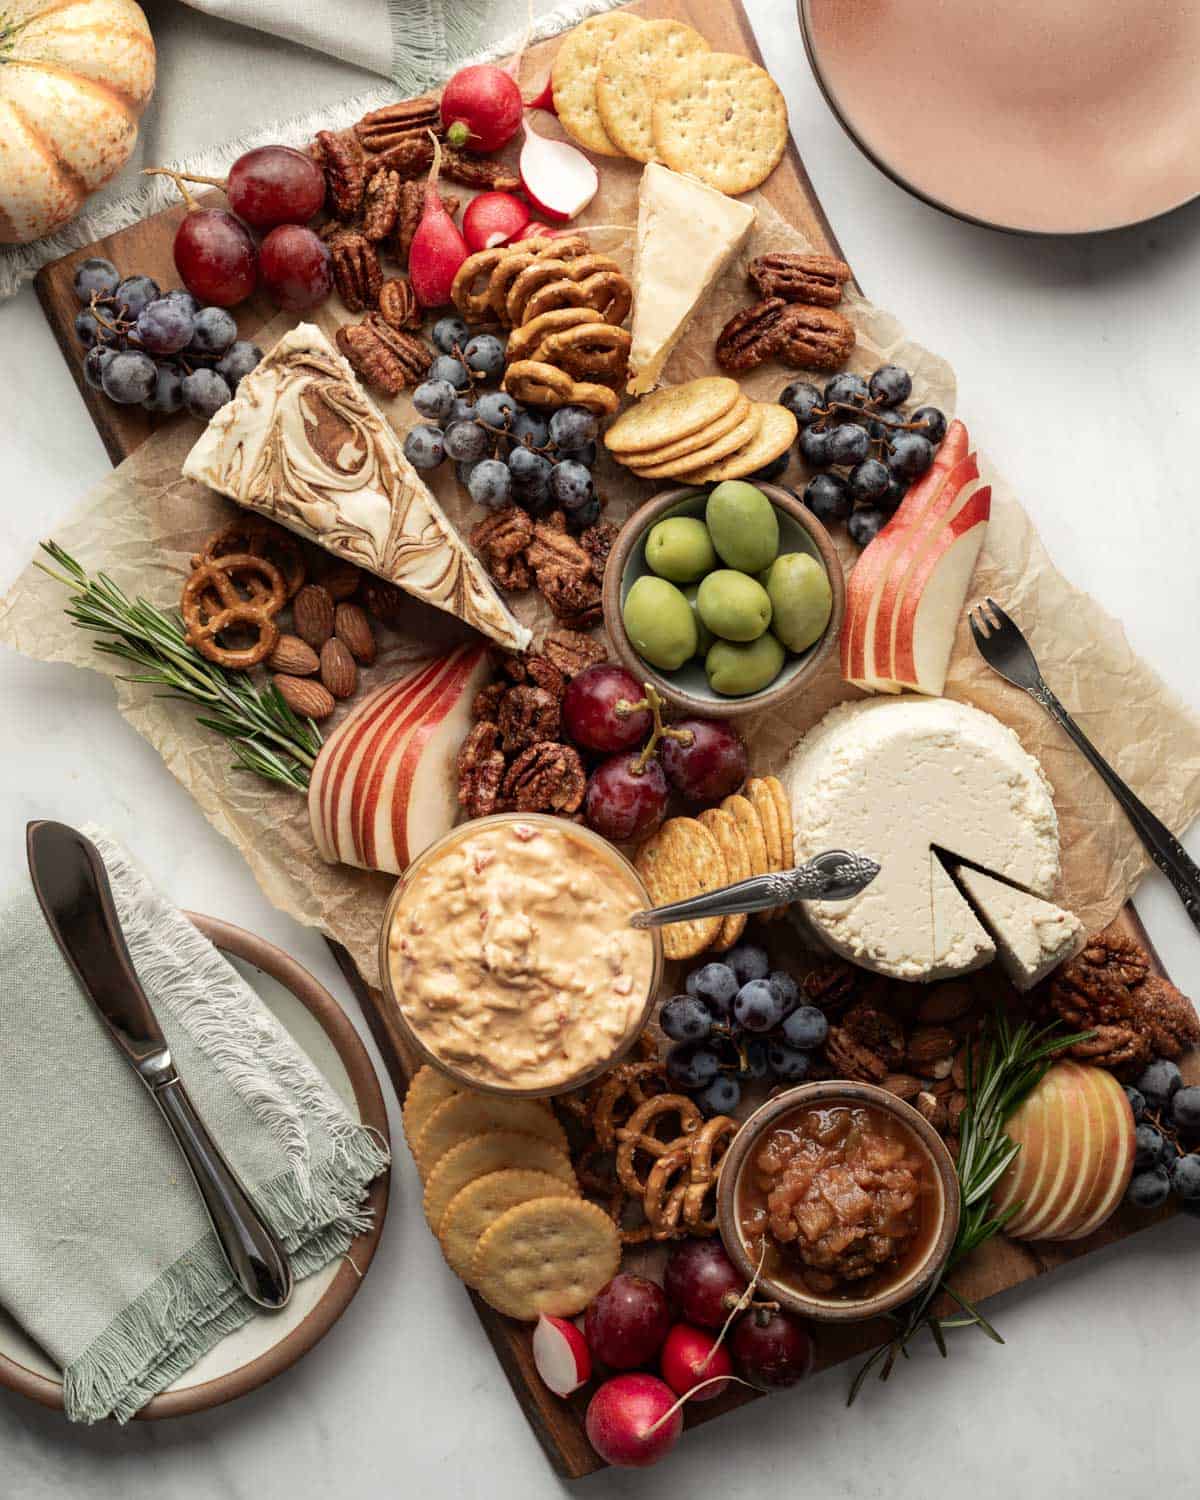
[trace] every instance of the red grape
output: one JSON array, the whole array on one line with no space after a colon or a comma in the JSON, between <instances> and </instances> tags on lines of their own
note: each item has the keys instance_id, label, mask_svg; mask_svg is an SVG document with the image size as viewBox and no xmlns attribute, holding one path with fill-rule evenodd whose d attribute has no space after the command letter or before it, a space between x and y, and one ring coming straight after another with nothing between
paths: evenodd
<instances>
[{"instance_id":1,"label":"red grape","mask_svg":"<svg viewBox=\"0 0 1200 1500\"><path fill-rule=\"evenodd\" d=\"M649 1362L657 1355L668 1333L670 1321L666 1297L658 1283L641 1276L622 1273L614 1277L595 1297L586 1310L584 1332L589 1348L596 1359L614 1369L631 1369Z\"/></svg>"},{"instance_id":2,"label":"red grape","mask_svg":"<svg viewBox=\"0 0 1200 1500\"><path fill-rule=\"evenodd\" d=\"M668 736L661 742L660 751L665 771L671 784L688 800L699 803L713 803L736 791L745 779L748 767L747 747L735 728L723 721L688 719L672 725L674 729L691 731L691 745Z\"/></svg>"},{"instance_id":3,"label":"red grape","mask_svg":"<svg viewBox=\"0 0 1200 1500\"><path fill-rule=\"evenodd\" d=\"M668 786L660 763L652 758L640 773L634 770L638 757L635 752L610 756L590 776L585 797L584 812L587 825L602 836L616 842L628 842L645 836L660 823L665 814L668 798Z\"/></svg>"},{"instance_id":4,"label":"red grape","mask_svg":"<svg viewBox=\"0 0 1200 1500\"><path fill-rule=\"evenodd\" d=\"M307 310L325 299L333 286L332 263L329 249L311 229L295 224L284 224L272 230L261 243L259 254L263 284L275 305L284 310L296 312Z\"/></svg>"},{"instance_id":5,"label":"red grape","mask_svg":"<svg viewBox=\"0 0 1200 1500\"><path fill-rule=\"evenodd\" d=\"M241 302L254 291L257 279L257 257L253 240L247 228L225 209L211 208L189 211L181 222L174 241L175 265L186 287L201 303L229 308Z\"/></svg>"},{"instance_id":6,"label":"red grape","mask_svg":"<svg viewBox=\"0 0 1200 1500\"><path fill-rule=\"evenodd\" d=\"M652 716L647 708L624 716L617 712L617 704L622 701L631 704L644 702L644 690L632 675L617 665L599 664L586 668L569 682L563 702L563 722L569 736L579 745L596 751L614 751L632 748L648 739L653 727Z\"/></svg>"},{"instance_id":7,"label":"red grape","mask_svg":"<svg viewBox=\"0 0 1200 1500\"><path fill-rule=\"evenodd\" d=\"M746 1282L717 1240L688 1239L671 1254L664 1277L664 1286L670 1302L681 1311L686 1321L707 1328L720 1328L726 1320L736 1300L746 1289Z\"/></svg>"},{"instance_id":8,"label":"red grape","mask_svg":"<svg viewBox=\"0 0 1200 1500\"><path fill-rule=\"evenodd\" d=\"M814 1361L814 1342L805 1327L786 1312L757 1309L740 1319L732 1331L731 1346L734 1359L744 1375L755 1384L770 1389L780 1389L796 1384L811 1373Z\"/></svg>"},{"instance_id":9,"label":"red grape","mask_svg":"<svg viewBox=\"0 0 1200 1500\"><path fill-rule=\"evenodd\" d=\"M316 214L324 202L325 190L324 175L313 159L293 148L277 145L257 148L245 153L234 162L228 174L226 192L232 211L253 228L264 231L282 224L304 224Z\"/></svg>"},{"instance_id":10,"label":"red grape","mask_svg":"<svg viewBox=\"0 0 1200 1500\"><path fill-rule=\"evenodd\" d=\"M726 1346L716 1346L717 1335L710 1331L698 1329L683 1322L672 1327L662 1348L660 1364L663 1377L678 1397L702 1386L693 1398L698 1401L714 1400L727 1389L729 1381L718 1378L732 1375L732 1361Z\"/></svg>"}]
</instances>

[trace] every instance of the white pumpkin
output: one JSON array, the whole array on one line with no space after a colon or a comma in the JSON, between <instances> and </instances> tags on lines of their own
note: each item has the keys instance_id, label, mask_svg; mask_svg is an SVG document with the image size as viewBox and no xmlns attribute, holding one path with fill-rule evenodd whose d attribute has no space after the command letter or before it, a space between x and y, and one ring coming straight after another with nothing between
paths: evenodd
<instances>
[{"instance_id":1,"label":"white pumpkin","mask_svg":"<svg viewBox=\"0 0 1200 1500\"><path fill-rule=\"evenodd\" d=\"M156 53L144 13L134 0L0 0L0 243L24 243L43 236L76 215L89 194L111 178L128 160L137 138L137 121L153 91Z\"/></svg>"}]
</instances>

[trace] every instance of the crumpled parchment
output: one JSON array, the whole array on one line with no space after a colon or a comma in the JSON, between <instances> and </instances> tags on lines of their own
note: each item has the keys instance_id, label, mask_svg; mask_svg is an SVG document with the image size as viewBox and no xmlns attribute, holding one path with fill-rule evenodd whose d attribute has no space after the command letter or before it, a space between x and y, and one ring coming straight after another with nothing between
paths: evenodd
<instances>
[{"instance_id":1,"label":"crumpled parchment","mask_svg":"<svg viewBox=\"0 0 1200 1500\"><path fill-rule=\"evenodd\" d=\"M997 598L1026 631L1048 682L1129 784L1177 834L1200 812L1200 722L1130 649L1119 623L1057 572L1025 511L989 463L981 463L993 489L992 519L970 596ZM147 687L115 682L119 711L156 749L213 825L239 849L271 904L345 944L368 983L376 983L378 927L393 878L323 863L314 850L304 798L232 768L226 744L196 724L193 707L157 698ZM88 496L54 537L90 571L105 570L129 593L175 608L191 551L235 509L230 502L179 476L180 466L197 433L195 423L180 418L155 435ZM1009 723L1051 778L1061 825L1063 876L1058 898L1093 931L1111 921L1149 865L1141 844L1106 788L1061 731L1026 695L995 676L976 653L964 618L958 633L946 690ZM0 607L0 639L35 658L87 666L116 678L121 664L93 653L91 639L66 620L64 588L31 566L23 572ZM757 193L758 224L675 352L664 375L669 384L712 372L714 338L729 316L755 296L744 281L747 260L767 251L810 247ZM858 329L858 345L848 367L865 374L887 359L902 364L914 374L913 402L955 411L955 375L944 360L910 340L894 317L852 292L844 305ZM757 771L778 770L792 744L834 704L862 695L841 680L835 651L806 695L784 710L740 720ZM604 162L601 191L587 213L595 248L630 265L639 168L633 162ZM447 616L413 601L410 626L389 637L375 665L362 673L362 691L394 672L398 664L463 638L467 631ZM595 470L609 519L620 522L659 488L602 459ZM463 534L480 516L446 464L433 478L433 489ZM771 400L795 374L771 363L742 379L749 396ZM514 612L538 634L553 622L539 595L510 598ZM403 395L379 405L400 432L415 419ZM335 297L314 318L329 333L349 316ZM266 348L297 320L284 315L257 336ZM858 553L843 533L837 540L847 571ZM803 487L805 472L798 458L782 483Z\"/></svg>"}]
</instances>

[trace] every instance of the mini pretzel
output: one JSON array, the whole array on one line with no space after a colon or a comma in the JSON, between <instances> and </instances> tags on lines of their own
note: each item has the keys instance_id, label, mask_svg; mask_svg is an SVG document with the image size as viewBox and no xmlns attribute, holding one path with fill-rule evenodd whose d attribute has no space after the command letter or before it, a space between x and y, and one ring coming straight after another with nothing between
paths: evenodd
<instances>
[{"instance_id":1,"label":"mini pretzel","mask_svg":"<svg viewBox=\"0 0 1200 1500\"><path fill-rule=\"evenodd\" d=\"M585 255L569 261L558 258L543 258L524 268L509 284L505 299L504 317L511 324L518 327L537 312L525 312L534 294L560 281L582 284L594 274L605 273L621 276L620 266L609 257L598 255Z\"/></svg>"},{"instance_id":2,"label":"mini pretzel","mask_svg":"<svg viewBox=\"0 0 1200 1500\"><path fill-rule=\"evenodd\" d=\"M644 1200L644 1210L653 1238L661 1240L674 1237L678 1231L689 1182L692 1154L690 1140L684 1139L681 1143L674 1145L655 1161L648 1174Z\"/></svg>"},{"instance_id":3,"label":"mini pretzel","mask_svg":"<svg viewBox=\"0 0 1200 1500\"><path fill-rule=\"evenodd\" d=\"M216 562L202 562L184 584L180 605L189 643L206 658L231 670L246 670L262 662L275 647L280 633L272 620L286 601L286 585L277 568L265 559L248 554L231 554ZM245 647L227 647L220 644L218 635L241 625L256 633L255 643ZM270 592L259 591L252 599L244 599L238 592L233 579L247 574L260 576Z\"/></svg>"},{"instance_id":4,"label":"mini pretzel","mask_svg":"<svg viewBox=\"0 0 1200 1500\"><path fill-rule=\"evenodd\" d=\"M454 277L451 288L451 298L456 308L468 323L484 322L493 315L489 299L491 279L497 268L512 252L509 248L501 246L483 250L467 257L462 263Z\"/></svg>"},{"instance_id":5,"label":"mini pretzel","mask_svg":"<svg viewBox=\"0 0 1200 1500\"><path fill-rule=\"evenodd\" d=\"M604 321L619 325L626 319L632 304L632 292L628 280L619 272L600 270L580 281L565 279L547 284L532 294L525 304L523 315L525 319L532 319L551 309L566 306L584 306L593 308Z\"/></svg>"},{"instance_id":6,"label":"mini pretzel","mask_svg":"<svg viewBox=\"0 0 1200 1500\"><path fill-rule=\"evenodd\" d=\"M507 342L506 357L509 363L522 359L537 357L536 353L546 336L580 325L593 323L597 320L594 310L586 308L563 308L553 310L534 320L523 323L521 327L514 329Z\"/></svg>"},{"instance_id":7,"label":"mini pretzel","mask_svg":"<svg viewBox=\"0 0 1200 1500\"><path fill-rule=\"evenodd\" d=\"M607 383L623 384L627 371L631 339L630 331L602 321L592 321L551 333L544 338L533 359L555 365L580 380L597 380Z\"/></svg>"},{"instance_id":8,"label":"mini pretzel","mask_svg":"<svg viewBox=\"0 0 1200 1500\"><path fill-rule=\"evenodd\" d=\"M644 1198L647 1184L638 1176L636 1159L639 1152L656 1159L678 1146L701 1127L702 1115L692 1100L683 1095L664 1094L649 1099L636 1108L626 1124L617 1130L617 1148L616 1171L618 1179L627 1190ZM656 1133L657 1124L673 1116L677 1118L678 1128L670 1138L664 1138Z\"/></svg>"},{"instance_id":9,"label":"mini pretzel","mask_svg":"<svg viewBox=\"0 0 1200 1500\"><path fill-rule=\"evenodd\" d=\"M552 256L557 259L568 260L586 253L590 250L590 244L586 235L580 231L567 235L554 236L536 235L506 247L513 253L526 253L541 256Z\"/></svg>"},{"instance_id":10,"label":"mini pretzel","mask_svg":"<svg viewBox=\"0 0 1200 1500\"><path fill-rule=\"evenodd\" d=\"M592 1122L597 1144L602 1151L612 1151L616 1148L618 1123L628 1124L628 1116L619 1123L616 1116L627 1100L631 1102L630 1115L649 1098L662 1095L665 1076L662 1066L657 1060L640 1062L618 1064L606 1077L596 1094Z\"/></svg>"},{"instance_id":11,"label":"mini pretzel","mask_svg":"<svg viewBox=\"0 0 1200 1500\"><path fill-rule=\"evenodd\" d=\"M580 405L600 416L612 415L618 407L618 398L613 391L597 383L577 382L566 372L540 361L520 360L509 366L503 381L503 389L520 402L554 409L569 404Z\"/></svg>"},{"instance_id":12,"label":"mini pretzel","mask_svg":"<svg viewBox=\"0 0 1200 1500\"><path fill-rule=\"evenodd\" d=\"M740 1127L737 1121L728 1116L714 1116L691 1139L689 1182L683 1194L682 1212L687 1232L698 1235L716 1234L718 1227L716 1212L716 1192L725 1155ZM705 1209L711 1201L711 1206L706 1216Z\"/></svg>"},{"instance_id":13,"label":"mini pretzel","mask_svg":"<svg viewBox=\"0 0 1200 1500\"><path fill-rule=\"evenodd\" d=\"M306 581L307 567L299 541L284 529L256 516L244 515L207 537L200 553L192 557L192 567L219 560L231 554L246 554L266 559L279 569L283 576L286 589L286 600L290 601ZM269 593L269 588L263 588L252 580L250 585L252 594Z\"/></svg>"}]
</instances>

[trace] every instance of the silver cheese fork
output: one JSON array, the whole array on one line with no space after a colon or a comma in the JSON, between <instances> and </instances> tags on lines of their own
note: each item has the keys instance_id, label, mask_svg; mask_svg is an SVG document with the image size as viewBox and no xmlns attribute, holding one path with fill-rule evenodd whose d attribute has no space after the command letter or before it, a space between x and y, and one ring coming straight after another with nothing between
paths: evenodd
<instances>
[{"instance_id":1,"label":"silver cheese fork","mask_svg":"<svg viewBox=\"0 0 1200 1500\"><path fill-rule=\"evenodd\" d=\"M787 871L758 875L687 899L637 912L630 917L630 925L636 928L650 928L688 920L761 911L800 900L849 900L867 887L880 871L880 865L866 855L840 850L823 852L809 862Z\"/></svg>"},{"instance_id":2,"label":"silver cheese fork","mask_svg":"<svg viewBox=\"0 0 1200 1500\"><path fill-rule=\"evenodd\" d=\"M977 648L989 666L1009 682L1030 694L1068 734L1109 788L1127 816L1155 865L1168 877L1193 924L1200 931L1200 870L1168 828L1152 813L1097 750L1044 681L1028 642L1009 615L990 598L967 614Z\"/></svg>"}]
</instances>

